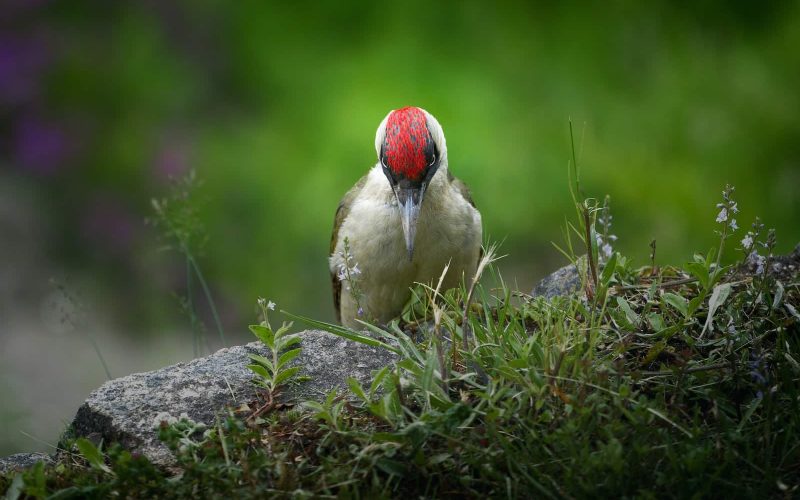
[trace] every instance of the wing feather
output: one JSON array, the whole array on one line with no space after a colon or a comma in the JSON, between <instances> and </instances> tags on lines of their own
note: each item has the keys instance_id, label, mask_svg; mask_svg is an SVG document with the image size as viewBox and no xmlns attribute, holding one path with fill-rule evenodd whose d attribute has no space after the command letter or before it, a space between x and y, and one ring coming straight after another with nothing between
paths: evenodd
<instances>
[{"instance_id":1,"label":"wing feather","mask_svg":"<svg viewBox=\"0 0 800 500\"><path fill-rule=\"evenodd\" d=\"M461 195L473 208L477 208L471 196L470 190L464 182L457 178L448 170L447 172L448 176L448 181L458 190Z\"/></svg>"},{"instance_id":2,"label":"wing feather","mask_svg":"<svg viewBox=\"0 0 800 500\"><path fill-rule=\"evenodd\" d=\"M366 183L368 174L362 177L345 195L340 202L337 209L334 220L334 225L330 243L329 255L332 256L336 250L339 238L339 233L345 220L349 214L351 206ZM331 279L333 299L337 322L341 322L341 293L342 285L340 281L337 277L337 273L331 270Z\"/></svg>"}]
</instances>

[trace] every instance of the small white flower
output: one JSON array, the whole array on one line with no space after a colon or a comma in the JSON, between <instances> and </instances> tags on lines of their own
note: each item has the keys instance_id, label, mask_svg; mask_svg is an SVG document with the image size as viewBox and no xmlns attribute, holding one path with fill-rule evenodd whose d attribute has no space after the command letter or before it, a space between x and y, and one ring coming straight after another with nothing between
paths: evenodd
<instances>
[{"instance_id":1,"label":"small white flower","mask_svg":"<svg viewBox=\"0 0 800 500\"><path fill-rule=\"evenodd\" d=\"M730 208L731 210L734 214L738 213L738 202L736 202L734 201L731 206Z\"/></svg>"},{"instance_id":2,"label":"small white flower","mask_svg":"<svg viewBox=\"0 0 800 500\"><path fill-rule=\"evenodd\" d=\"M601 250L602 256L606 259L610 258L612 254L612 248L610 244L606 243L606 244L602 245Z\"/></svg>"},{"instance_id":3,"label":"small white flower","mask_svg":"<svg viewBox=\"0 0 800 500\"><path fill-rule=\"evenodd\" d=\"M728 217L728 213L727 208L723 207L719 213L716 219L717 224L718 223L722 223L727 221Z\"/></svg>"},{"instance_id":4,"label":"small white flower","mask_svg":"<svg viewBox=\"0 0 800 500\"><path fill-rule=\"evenodd\" d=\"M736 219L731 219L729 226L732 231L736 231L738 229L738 225L737 224Z\"/></svg>"},{"instance_id":5,"label":"small white flower","mask_svg":"<svg viewBox=\"0 0 800 500\"><path fill-rule=\"evenodd\" d=\"M751 233L747 233L747 234L741 241L742 246L744 250L750 250L750 249L753 245L753 240L752 235Z\"/></svg>"},{"instance_id":6,"label":"small white flower","mask_svg":"<svg viewBox=\"0 0 800 500\"><path fill-rule=\"evenodd\" d=\"M350 271L351 274L354 275L360 275L362 271L359 268L357 263Z\"/></svg>"},{"instance_id":7,"label":"small white flower","mask_svg":"<svg viewBox=\"0 0 800 500\"><path fill-rule=\"evenodd\" d=\"M266 304L267 309L271 310L275 310L275 308L276 304L272 301L268 301L267 306Z\"/></svg>"}]
</instances>

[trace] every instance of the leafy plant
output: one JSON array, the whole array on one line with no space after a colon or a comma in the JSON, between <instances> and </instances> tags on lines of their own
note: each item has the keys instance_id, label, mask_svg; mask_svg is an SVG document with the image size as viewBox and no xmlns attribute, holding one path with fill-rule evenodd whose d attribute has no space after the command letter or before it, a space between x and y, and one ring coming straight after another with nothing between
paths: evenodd
<instances>
[{"instance_id":1,"label":"leafy plant","mask_svg":"<svg viewBox=\"0 0 800 500\"><path fill-rule=\"evenodd\" d=\"M253 362L247 367L257 375L256 383L267 390L270 403L278 392L279 387L297 374L300 369L299 365L290 367L287 365L301 353L301 347L290 349L301 341L300 335L288 333L293 323L284 322L277 331L273 331L269 321L269 311L274 310L275 304L260 297L258 303L264 319L259 325L250 325L250 331L270 350L271 358L254 354L248 355Z\"/></svg>"},{"instance_id":2,"label":"leafy plant","mask_svg":"<svg viewBox=\"0 0 800 500\"><path fill-rule=\"evenodd\" d=\"M75 440L75 445L78 449L83 457L89 464L92 467L105 473L112 474L111 469L106 465L104 456L101 450L90 441L84 438L79 438Z\"/></svg>"}]
</instances>

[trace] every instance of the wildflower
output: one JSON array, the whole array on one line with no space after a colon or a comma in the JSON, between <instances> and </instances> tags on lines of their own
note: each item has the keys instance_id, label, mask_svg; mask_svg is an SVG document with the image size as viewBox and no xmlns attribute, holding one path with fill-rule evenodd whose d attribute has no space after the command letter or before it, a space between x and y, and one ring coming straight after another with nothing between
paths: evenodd
<instances>
[{"instance_id":1,"label":"wildflower","mask_svg":"<svg viewBox=\"0 0 800 500\"><path fill-rule=\"evenodd\" d=\"M747 257L747 264L751 266L756 268L755 274L762 274L764 270L765 262L766 261L765 257L753 250Z\"/></svg>"},{"instance_id":2,"label":"wildflower","mask_svg":"<svg viewBox=\"0 0 800 500\"><path fill-rule=\"evenodd\" d=\"M758 254L758 247L760 246L766 248L768 243L759 241L764 225L757 216L752 224L752 230L748 231L745 236L741 241L742 248L745 258L745 263L749 264L752 267L757 267L763 271L764 259Z\"/></svg>"},{"instance_id":3,"label":"wildflower","mask_svg":"<svg viewBox=\"0 0 800 500\"><path fill-rule=\"evenodd\" d=\"M727 185L722 193L724 201L715 205L720 210L716 218L716 222L722 224L722 228L716 233L720 235L720 243L717 252L716 268L719 269L721 259L723 251L725 240L729 238L732 232L738 229L737 221L731 215L738 213L738 205L736 201L731 198L735 190L734 186Z\"/></svg>"},{"instance_id":4,"label":"wildflower","mask_svg":"<svg viewBox=\"0 0 800 500\"><path fill-rule=\"evenodd\" d=\"M350 293L358 308L358 315L363 316L363 310L360 306L363 294L361 290L359 276L362 272L354 258L350 249L349 239L345 238L344 241L343 250L338 255L342 258L342 262L338 265L337 272L337 278L340 282L345 283L345 290Z\"/></svg>"},{"instance_id":5,"label":"wildflower","mask_svg":"<svg viewBox=\"0 0 800 500\"><path fill-rule=\"evenodd\" d=\"M753 236L751 232L748 232L744 238L741 241L742 246L745 251L749 251L752 247L754 242L753 240Z\"/></svg>"},{"instance_id":6,"label":"wildflower","mask_svg":"<svg viewBox=\"0 0 800 500\"><path fill-rule=\"evenodd\" d=\"M732 216L738 212L738 203L732 199L732 195L735 190L734 186L726 185L726 189L722 192L723 196L723 202L715 204L720 210L716 218L716 222L725 225L725 230L729 229L732 231L738 230L738 226L735 219Z\"/></svg>"},{"instance_id":7,"label":"wildflower","mask_svg":"<svg viewBox=\"0 0 800 500\"><path fill-rule=\"evenodd\" d=\"M267 309L270 310L275 310L276 303L270 300L265 299L261 297L260 296L257 300L257 302L258 306L263 310Z\"/></svg>"},{"instance_id":8,"label":"wildflower","mask_svg":"<svg viewBox=\"0 0 800 500\"><path fill-rule=\"evenodd\" d=\"M606 196L604 203L598 214L597 219L598 231L596 234L596 241L598 249L598 257L600 261L605 261L609 259L613 253L612 242L617 241L617 236L609 233L612 223L613 216L610 213L610 197Z\"/></svg>"},{"instance_id":9,"label":"wildflower","mask_svg":"<svg viewBox=\"0 0 800 500\"><path fill-rule=\"evenodd\" d=\"M751 361L749 363L751 380L757 385L762 387L768 385L767 371L767 364L762 357L751 353L750 357ZM763 396L763 391L759 389L756 393L756 398L760 400Z\"/></svg>"},{"instance_id":10,"label":"wildflower","mask_svg":"<svg viewBox=\"0 0 800 500\"><path fill-rule=\"evenodd\" d=\"M613 251L611 245L608 243L606 243L602 245L600 249L602 258L607 260L607 259L611 257Z\"/></svg>"}]
</instances>

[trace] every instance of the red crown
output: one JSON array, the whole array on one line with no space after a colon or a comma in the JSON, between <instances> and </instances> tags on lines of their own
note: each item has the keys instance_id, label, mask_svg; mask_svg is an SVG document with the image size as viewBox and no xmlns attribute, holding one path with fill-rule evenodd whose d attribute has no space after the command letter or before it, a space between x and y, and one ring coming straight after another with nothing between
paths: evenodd
<instances>
[{"instance_id":1,"label":"red crown","mask_svg":"<svg viewBox=\"0 0 800 500\"><path fill-rule=\"evenodd\" d=\"M425 150L429 136L425 114L421 109L414 107L405 107L391 112L386 125L386 146L384 152L387 158L387 164L394 173L402 175L411 180L419 180L427 165Z\"/></svg>"}]
</instances>

